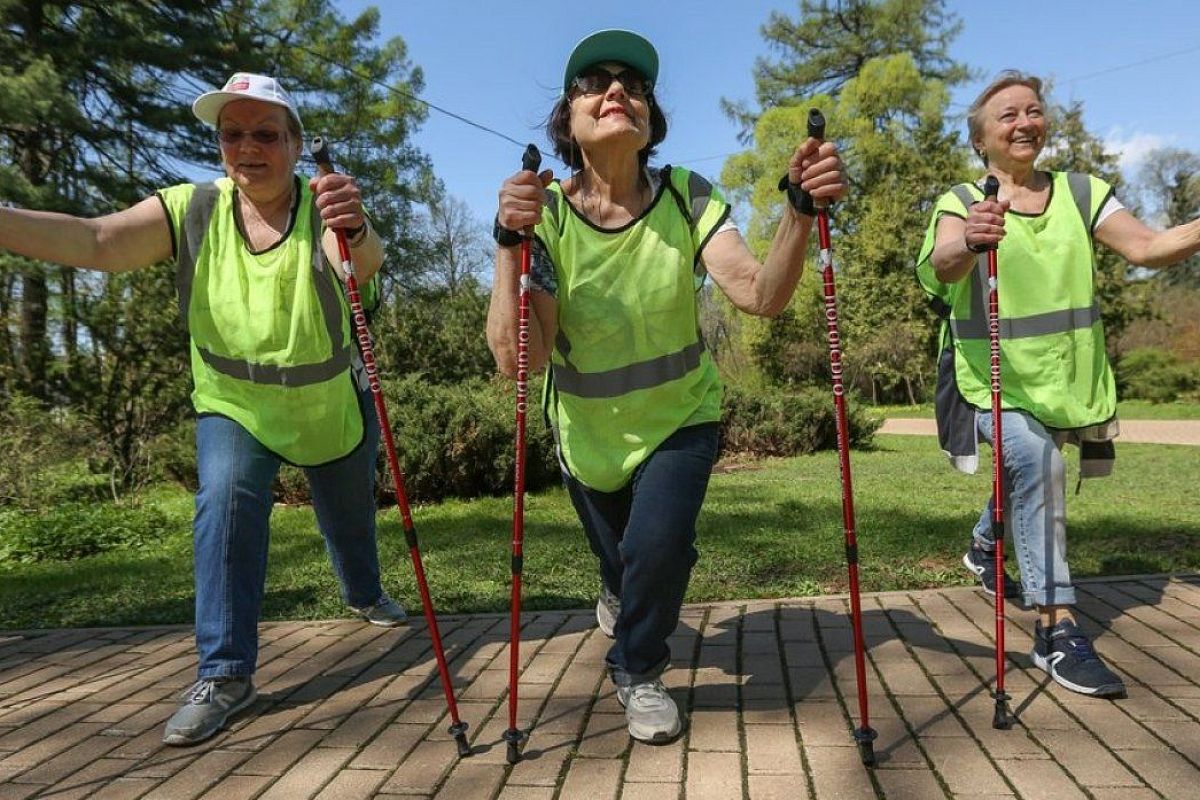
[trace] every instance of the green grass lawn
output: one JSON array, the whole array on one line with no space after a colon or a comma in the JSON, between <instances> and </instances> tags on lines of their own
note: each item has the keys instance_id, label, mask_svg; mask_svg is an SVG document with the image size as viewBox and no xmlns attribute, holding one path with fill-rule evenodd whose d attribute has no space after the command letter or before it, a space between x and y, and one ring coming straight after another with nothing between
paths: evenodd
<instances>
[{"instance_id":1,"label":"green grass lawn","mask_svg":"<svg viewBox=\"0 0 1200 800\"><path fill-rule=\"evenodd\" d=\"M1136 420L1193 420L1200 419L1200 403L1175 402L1171 403L1155 403L1139 400L1128 400L1119 402L1118 415L1121 419ZM872 406L864 404L864 408L876 415L886 418L934 418L933 403L924 403L917 405L884 405Z\"/></svg>"},{"instance_id":2,"label":"green grass lawn","mask_svg":"<svg viewBox=\"0 0 1200 800\"><path fill-rule=\"evenodd\" d=\"M836 453L827 452L811 456L757 462L714 476L700 524L699 555L687 601L797 596L843 591L846 586ZM958 563L975 519L990 490L990 474L963 476L951 469L928 437L878 436L873 450L854 453L853 462L863 590L887 590L967 584L969 576ZM74 561L0 565L0 629L189 622L192 618L191 496L181 490L160 488L147 497L177 521L177 531L152 547L111 552ZM1119 444L1116 477L1085 482L1082 494L1068 500L1070 559L1076 576L1194 570L1200 568L1200 516L1194 498L1197 452L1194 448ZM505 497L418 507L414 513L434 600L439 612L501 611L507 608L512 499ZM536 493L527 500L524 589L528 608L584 608L594 603L598 571L563 490ZM320 619L346 616L310 508L279 507L274 515L264 619ZM396 510L387 508L380 515L380 541L385 587L416 613L420 606ZM1073 447L1067 460L1072 474L1077 464Z\"/></svg>"}]
</instances>

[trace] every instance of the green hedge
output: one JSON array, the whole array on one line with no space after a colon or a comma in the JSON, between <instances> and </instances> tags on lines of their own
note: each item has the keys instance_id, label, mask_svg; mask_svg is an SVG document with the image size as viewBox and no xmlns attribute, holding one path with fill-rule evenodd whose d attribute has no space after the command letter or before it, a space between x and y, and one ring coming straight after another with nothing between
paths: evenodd
<instances>
[{"instance_id":1,"label":"green hedge","mask_svg":"<svg viewBox=\"0 0 1200 800\"><path fill-rule=\"evenodd\" d=\"M749 391L729 387L726 392L722 421L722 450L724 454L746 454L756 456L793 456L837 447L836 418L831 390L808 388L792 390L774 387ZM858 447L867 445L884 420L872 416L862 407L847 400L847 420L851 445Z\"/></svg>"},{"instance_id":2,"label":"green hedge","mask_svg":"<svg viewBox=\"0 0 1200 800\"><path fill-rule=\"evenodd\" d=\"M1200 364L1188 364L1169 351L1148 347L1133 350L1123 356L1117 364L1116 373L1118 388L1123 399L1140 399L1155 402L1172 402L1194 396L1200 389Z\"/></svg>"},{"instance_id":3,"label":"green hedge","mask_svg":"<svg viewBox=\"0 0 1200 800\"><path fill-rule=\"evenodd\" d=\"M514 388L512 381L474 379L451 385L430 384L420 375L384 381L385 399L410 502L430 502L452 497L502 496L512 491L515 425ZM752 391L727 388L722 421L722 451L724 455L793 456L836 447L836 430L831 393L827 390L768 387ZM544 423L540 404L542 375L530 381L530 404L527 414L527 489L534 490L557 484L561 480L552 438ZM193 426L182 426L180 433L158 449L165 471L194 489ZM275 487L276 500L286 503L309 503L308 483L300 469L284 466ZM848 417L852 446L866 446L881 423L856 404L848 403ZM390 477L386 476L382 447L377 476L382 501L394 502Z\"/></svg>"},{"instance_id":4,"label":"green hedge","mask_svg":"<svg viewBox=\"0 0 1200 800\"><path fill-rule=\"evenodd\" d=\"M50 560L68 560L81 558L117 548L136 547L157 542L177 530L164 512L152 506L130 506L108 503L98 504L66 504L38 513L9 511L0 513L0 563L11 562L26 563Z\"/></svg>"}]
</instances>

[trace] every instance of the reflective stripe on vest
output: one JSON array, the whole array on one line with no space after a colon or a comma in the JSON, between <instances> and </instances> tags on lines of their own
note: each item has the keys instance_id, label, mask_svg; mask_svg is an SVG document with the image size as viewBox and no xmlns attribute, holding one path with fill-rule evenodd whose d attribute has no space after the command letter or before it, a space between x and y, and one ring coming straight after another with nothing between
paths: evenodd
<instances>
[{"instance_id":1,"label":"reflective stripe on vest","mask_svg":"<svg viewBox=\"0 0 1200 800\"><path fill-rule=\"evenodd\" d=\"M1101 319L1098 301L1094 301L1090 307L1067 309L1022 317L1002 317L999 321L999 333L1002 338L1013 339L1060 333L1082 328L1089 328ZM988 269L986 252L977 255L975 268L972 272L970 288L971 305L970 318L965 320L950 317L949 324L955 338L961 340L989 338L987 313L988 287L987 279ZM1085 228L1090 232L1091 183L1085 173L1068 173L1067 180L1071 195ZM952 187L951 191L967 209L978 201L965 183Z\"/></svg>"},{"instance_id":2,"label":"reflective stripe on vest","mask_svg":"<svg viewBox=\"0 0 1200 800\"><path fill-rule=\"evenodd\" d=\"M683 377L699 366L701 355L706 349L703 339L694 342L677 351L609 370L585 373L578 371L567 358L570 346L560 331L557 343L565 365L552 364L554 386L559 390L579 397L590 398L607 398L616 397L638 390L652 388Z\"/></svg>"},{"instance_id":3,"label":"reflective stripe on vest","mask_svg":"<svg viewBox=\"0 0 1200 800\"><path fill-rule=\"evenodd\" d=\"M302 386L323 382L335 378L351 366L351 343L335 344L342 339L342 310L333 277L327 275L321 244L321 221L314 205L310 213L312 232L312 252L311 267L314 273L314 283L333 354L320 363L283 366L250 362L216 354L194 342L198 353L207 365L222 375L263 385ZM214 182L196 186L189 201L182 225L182 234L178 249L176 282L181 313L185 328L189 328L189 311L196 260L209 227L220 191Z\"/></svg>"}]
</instances>

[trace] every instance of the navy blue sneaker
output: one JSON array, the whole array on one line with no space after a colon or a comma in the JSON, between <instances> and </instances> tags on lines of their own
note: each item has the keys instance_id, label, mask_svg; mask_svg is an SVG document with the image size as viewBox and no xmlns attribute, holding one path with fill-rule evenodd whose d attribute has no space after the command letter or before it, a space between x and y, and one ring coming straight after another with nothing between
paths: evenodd
<instances>
[{"instance_id":1,"label":"navy blue sneaker","mask_svg":"<svg viewBox=\"0 0 1200 800\"><path fill-rule=\"evenodd\" d=\"M1086 695L1103 698L1123 696L1127 693L1122 679L1106 666L1094 649L1090 641L1071 620L1062 620L1047 631L1038 620L1035 628L1034 647L1031 657L1035 665L1049 673L1056 682L1070 690Z\"/></svg>"},{"instance_id":2,"label":"navy blue sneaker","mask_svg":"<svg viewBox=\"0 0 1200 800\"><path fill-rule=\"evenodd\" d=\"M962 559L963 565L977 577L986 593L994 596L996 584L995 573L995 556L994 551L988 551L973 543ZM1004 597L1009 600L1022 597L1021 585L1005 573L1004 580Z\"/></svg>"}]
</instances>

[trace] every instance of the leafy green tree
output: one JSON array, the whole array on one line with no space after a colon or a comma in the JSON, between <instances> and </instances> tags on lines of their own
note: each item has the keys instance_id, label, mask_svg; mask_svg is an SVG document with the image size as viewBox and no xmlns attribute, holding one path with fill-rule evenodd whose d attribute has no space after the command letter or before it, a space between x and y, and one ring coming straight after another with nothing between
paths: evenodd
<instances>
[{"instance_id":1,"label":"leafy green tree","mask_svg":"<svg viewBox=\"0 0 1200 800\"><path fill-rule=\"evenodd\" d=\"M819 93L836 97L848 81L857 76L870 60L900 53L910 53L920 75L951 87L969 78L968 68L950 58L949 47L963 26L955 13L947 11L943 0L800 0L798 20L774 10L760 30L769 47L778 54L778 61L760 57L755 62L756 101L762 110L798 103ZM742 125L747 142L759 113L745 104L726 99L721 102L726 114Z\"/></svg>"},{"instance_id":2,"label":"leafy green tree","mask_svg":"<svg viewBox=\"0 0 1200 800\"><path fill-rule=\"evenodd\" d=\"M813 96L802 106L781 106L762 113L754 129L755 148L728 160L722 182L754 210L747 234L752 247L762 253L782 211L784 198L775 185L793 147L806 136L807 106L824 109L830 137L836 139L846 164L851 188L847 200L832 211L840 322L847 375L860 389L878 399L919 397L932 372L931 346L935 328L912 270L935 198L966 175L966 153L947 118L948 92L941 80L923 77L913 56L903 54L868 61L857 76L844 83L837 98ZM752 346L758 354L779 353L784 361L807 367L800 373L774 373L770 361L759 358L761 366L776 380L826 380L811 355L814 342L825 343L817 270L811 269L798 291L790 313L769 324L763 338Z\"/></svg>"}]
</instances>

